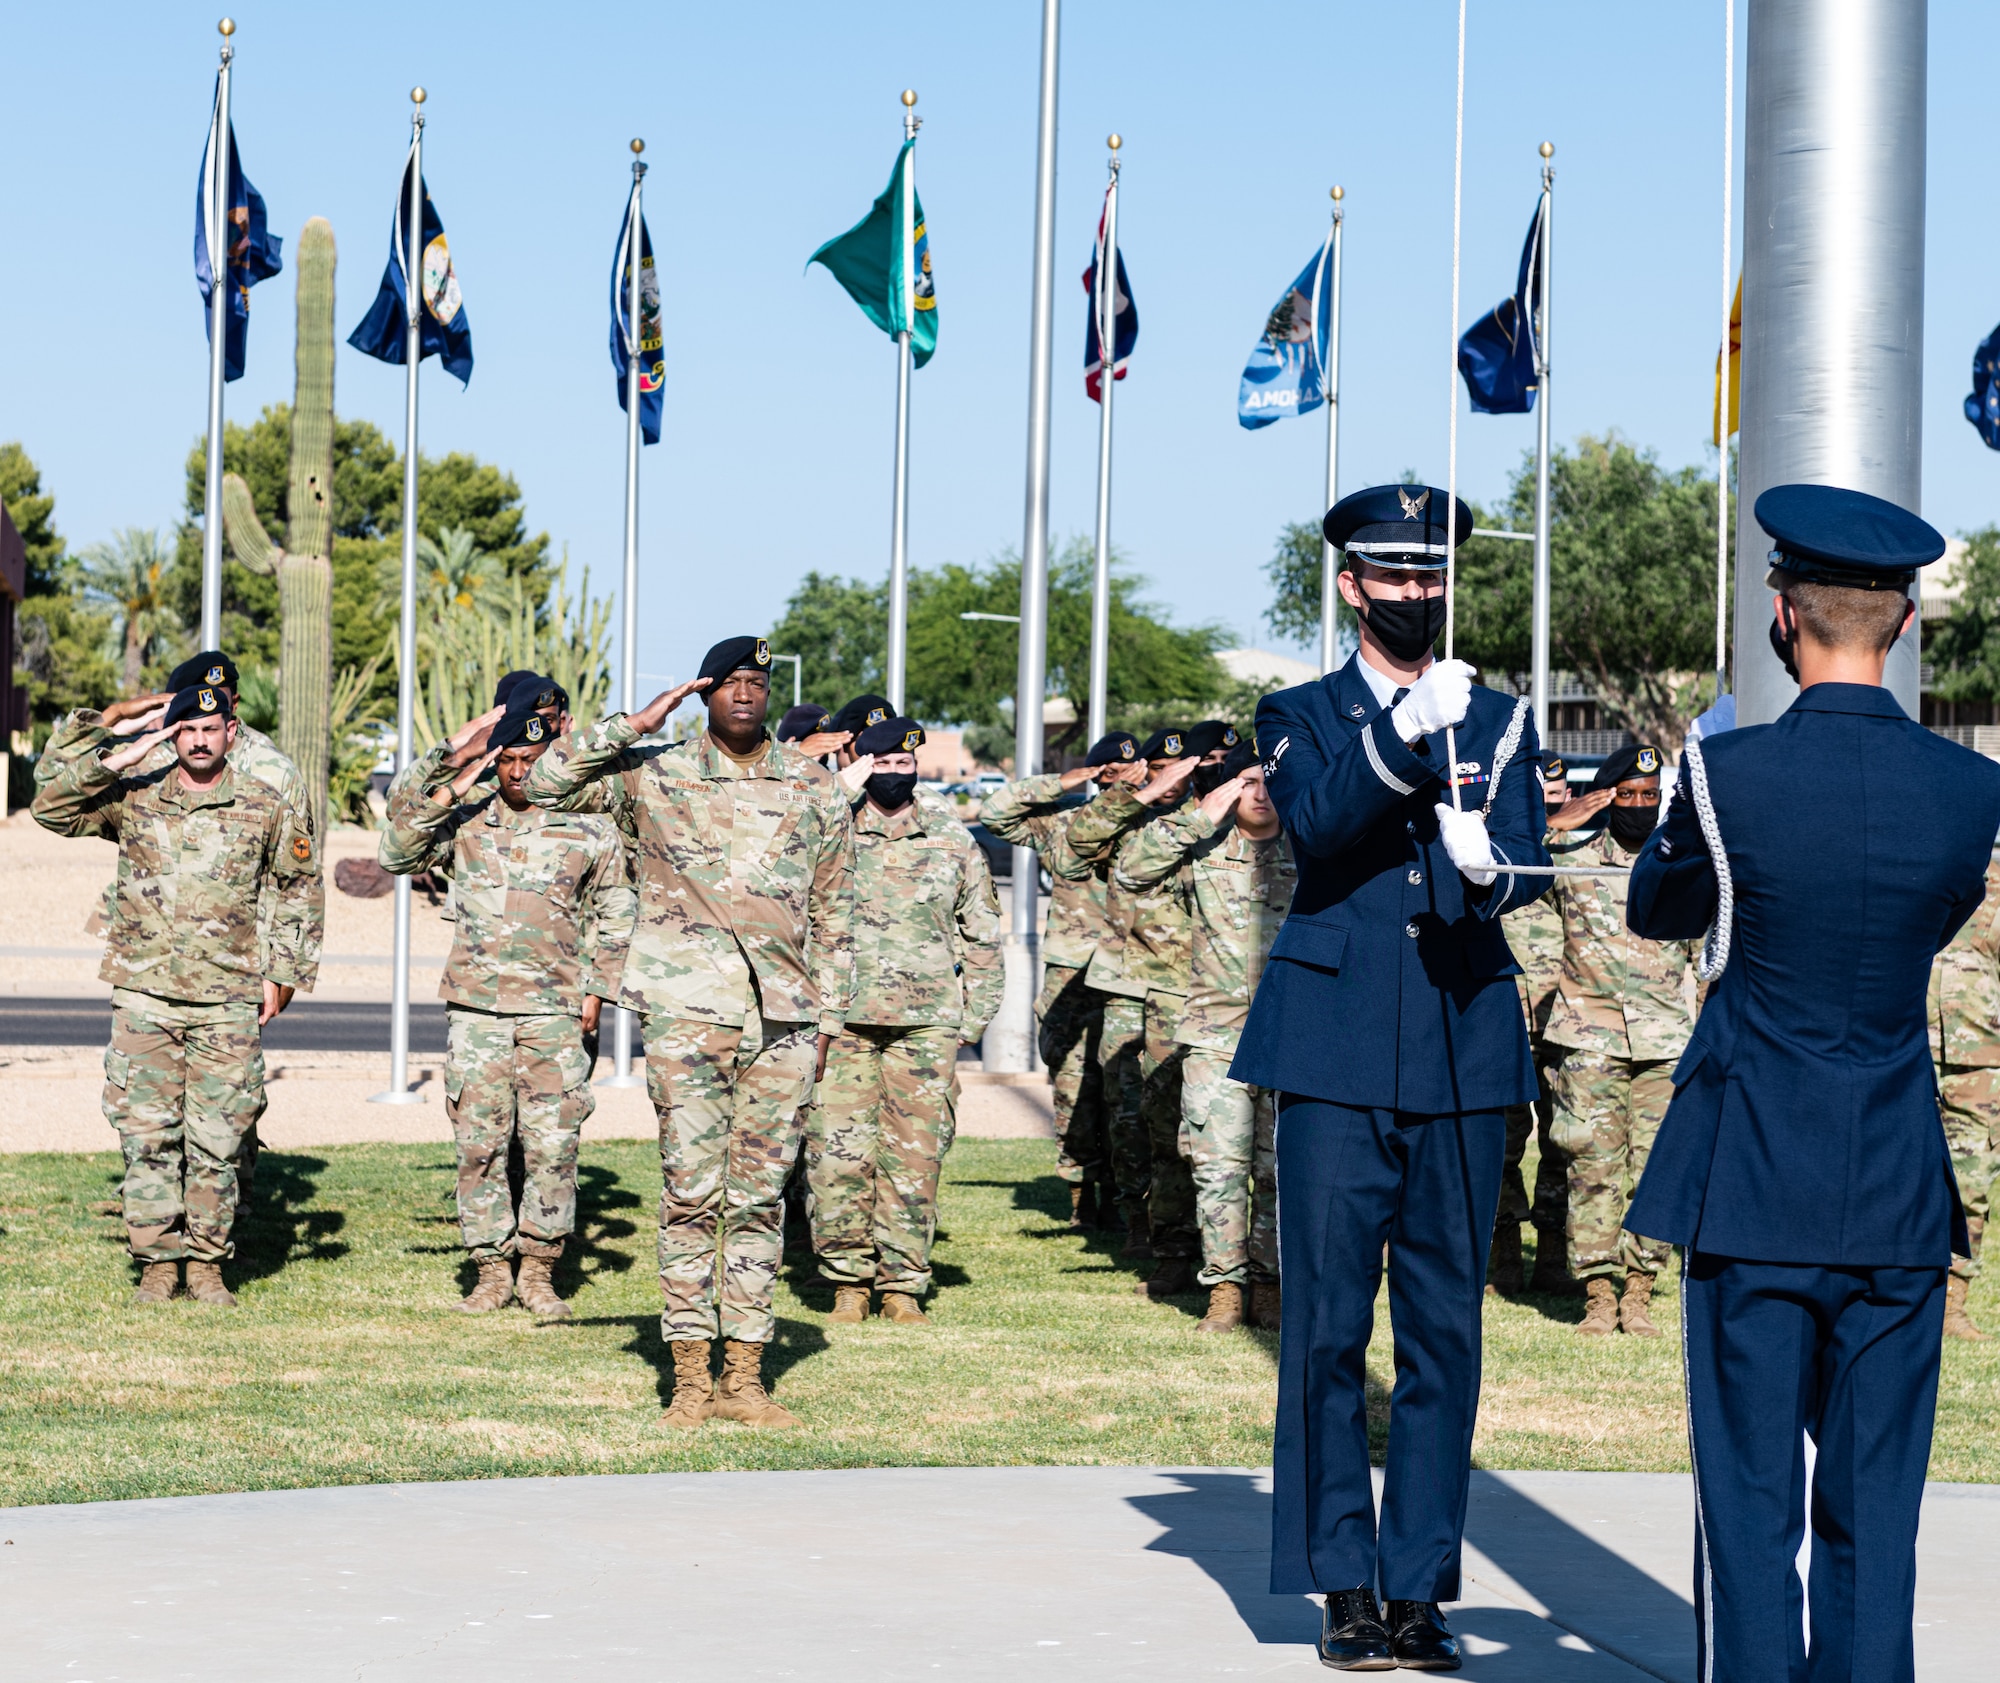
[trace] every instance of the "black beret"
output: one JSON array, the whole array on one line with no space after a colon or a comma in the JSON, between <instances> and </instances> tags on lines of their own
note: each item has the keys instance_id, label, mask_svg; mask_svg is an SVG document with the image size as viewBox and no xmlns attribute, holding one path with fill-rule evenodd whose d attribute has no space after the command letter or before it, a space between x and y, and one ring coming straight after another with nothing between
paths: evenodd
<instances>
[{"instance_id":1,"label":"black beret","mask_svg":"<svg viewBox=\"0 0 2000 1683\"><path fill-rule=\"evenodd\" d=\"M801 702L786 711L775 733L779 742L793 742L831 728L831 720L826 711L815 704Z\"/></svg>"},{"instance_id":2,"label":"black beret","mask_svg":"<svg viewBox=\"0 0 2000 1683\"><path fill-rule=\"evenodd\" d=\"M1365 489L1343 498L1324 516L1323 533L1328 544L1356 558L1398 568L1442 570L1446 563L1447 535L1443 512L1448 493L1434 486L1392 485ZM1456 544L1463 545L1471 535L1474 518L1462 498L1456 502Z\"/></svg>"},{"instance_id":3,"label":"black beret","mask_svg":"<svg viewBox=\"0 0 2000 1683\"><path fill-rule=\"evenodd\" d=\"M762 637L740 636L723 640L710 648L696 676L718 684L738 670L753 670L768 674L772 662L768 641Z\"/></svg>"},{"instance_id":4,"label":"black beret","mask_svg":"<svg viewBox=\"0 0 2000 1683\"><path fill-rule=\"evenodd\" d=\"M872 725L883 723L895 715L896 710L886 698L872 694L863 694L852 699L834 714L831 726L833 730L856 734Z\"/></svg>"},{"instance_id":5,"label":"black beret","mask_svg":"<svg viewBox=\"0 0 2000 1683\"><path fill-rule=\"evenodd\" d=\"M1164 759L1177 759L1187 755L1187 733L1176 727L1163 727L1147 739L1139 748L1139 756L1149 761Z\"/></svg>"},{"instance_id":6,"label":"black beret","mask_svg":"<svg viewBox=\"0 0 2000 1683\"><path fill-rule=\"evenodd\" d=\"M853 746L858 754L874 755L901 752L913 752L927 740L922 725L909 717L895 717L869 726L858 734Z\"/></svg>"},{"instance_id":7,"label":"black beret","mask_svg":"<svg viewBox=\"0 0 2000 1683\"><path fill-rule=\"evenodd\" d=\"M1620 782L1639 777L1660 775L1663 760L1658 749L1650 745L1630 744L1613 751L1598 768L1591 786L1593 791L1614 787Z\"/></svg>"},{"instance_id":8,"label":"black beret","mask_svg":"<svg viewBox=\"0 0 2000 1683\"><path fill-rule=\"evenodd\" d=\"M1100 738L1089 750L1086 763L1093 768L1107 765L1132 763L1140 758L1137 738L1129 732L1112 731Z\"/></svg>"},{"instance_id":9,"label":"black beret","mask_svg":"<svg viewBox=\"0 0 2000 1683\"><path fill-rule=\"evenodd\" d=\"M552 678L532 673L527 673L517 678L510 691L505 704L511 710L517 706L530 711L553 707L567 712L569 699L567 691Z\"/></svg>"},{"instance_id":10,"label":"black beret","mask_svg":"<svg viewBox=\"0 0 2000 1683\"><path fill-rule=\"evenodd\" d=\"M1823 485L1787 484L1766 489L1755 501L1754 517L1775 543L1769 562L1808 581L1865 589L1906 588L1918 570L1944 554L1947 540L1923 519L1895 504L1862 492Z\"/></svg>"},{"instance_id":11,"label":"black beret","mask_svg":"<svg viewBox=\"0 0 2000 1683\"><path fill-rule=\"evenodd\" d=\"M1189 755L1204 756L1219 749L1229 749L1237 746L1241 738L1235 727L1222 720L1211 719L1199 722L1185 733L1185 753Z\"/></svg>"},{"instance_id":12,"label":"black beret","mask_svg":"<svg viewBox=\"0 0 2000 1683\"><path fill-rule=\"evenodd\" d=\"M220 651L211 650L198 653L181 662L169 673L164 687L169 691L178 692L192 685L223 685L232 690L238 689L238 668L228 656Z\"/></svg>"},{"instance_id":13,"label":"black beret","mask_svg":"<svg viewBox=\"0 0 2000 1683\"><path fill-rule=\"evenodd\" d=\"M1242 741L1232 748L1225 757L1220 768L1225 782L1250 768L1259 764L1259 758L1254 742Z\"/></svg>"},{"instance_id":14,"label":"black beret","mask_svg":"<svg viewBox=\"0 0 2000 1683\"><path fill-rule=\"evenodd\" d=\"M1545 781L1552 780L1567 780L1567 769L1565 761L1559 755L1544 751L1536 756L1541 778Z\"/></svg>"},{"instance_id":15,"label":"black beret","mask_svg":"<svg viewBox=\"0 0 2000 1683\"><path fill-rule=\"evenodd\" d=\"M536 678L538 674L526 669L518 669L507 673L496 682L492 705L496 707L504 707L508 704L512 689L517 682Z\"/></svg>"},{"instance_id":16,"label":"black beret","mask_svg":"<svg viewBox=\"0 0 2000 1683\"><path fill-rule=\"evenodd\" d=\"M529 685L519 685L515 698L508 703L507 710L488 737L487 746L490 751L518 746L539 747L555 739L555 729L540 713L530 699L536 693Z\"/></svg>"},{"instance_id":17,"label":"black beret","mask_svg":"<svg viewBox=\"0 0 2000 1683\"><path fill-rule=\"evenodd\" d=\"M219 684L192 684L178 690L168 706L163 724L173 725L189 719L228 718L234 716L228 690Z\"/></svg>"}]
</instances>

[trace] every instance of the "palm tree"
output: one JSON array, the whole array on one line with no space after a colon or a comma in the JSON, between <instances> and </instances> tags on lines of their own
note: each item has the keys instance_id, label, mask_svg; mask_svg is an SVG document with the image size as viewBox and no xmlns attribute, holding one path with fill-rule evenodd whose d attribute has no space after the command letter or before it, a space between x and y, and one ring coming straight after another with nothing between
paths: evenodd
<instances>
[{"instance_id":1,"label":"palm tree","mask_svg":"<svg viewBox=\"0 0 2000 1683\"><path fill-rule=\"evenodd\" d=\"M110 542L92 545L81 554L82 580L86 598L111 606L114 616L114 634L122 643L124 690L135 696L140 690L142 669L149 655L180 632L180 622L165 593L173 552L157 531L127 527L116 532Z\"/></svg>"}]
</instances>

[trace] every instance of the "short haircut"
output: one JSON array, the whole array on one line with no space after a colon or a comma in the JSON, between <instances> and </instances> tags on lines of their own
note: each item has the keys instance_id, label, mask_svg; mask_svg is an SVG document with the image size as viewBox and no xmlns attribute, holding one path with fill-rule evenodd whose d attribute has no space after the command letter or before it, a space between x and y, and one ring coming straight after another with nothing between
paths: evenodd
<instances>
[{"instance_id":1,"label":"short haircut","mask_svg":"<svg viewBox=\"0 0 2000 1683\"><path fill-rule=\"evenodd\" d=\"M1862 647L1884 655L1899 637L1909 601L1907 588L1864 589L1806 580L1783 568L1774 569L1774 582L1782 595L1792 604L1803 632L1825 648Z\"/></svg>"}]
</instances>

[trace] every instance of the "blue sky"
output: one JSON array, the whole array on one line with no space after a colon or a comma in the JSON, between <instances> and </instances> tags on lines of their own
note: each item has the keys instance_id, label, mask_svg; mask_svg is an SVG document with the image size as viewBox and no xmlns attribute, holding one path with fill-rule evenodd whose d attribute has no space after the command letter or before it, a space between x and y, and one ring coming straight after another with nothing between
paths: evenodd
<instances>
[{"instance_id":1,"label":"blue sky","mask_svg":"<svg viewBox=\"0 0 2000 1683\"><path fill-rule=\"evenodd\" d=\"M366 310L380 275L413 82L428 86L427 178L448 230L477 346L469 391L425 364L423 448L469 450L518 474L531 520L608 588L621 558L622 428L606 347L608 274L634 134L648 140L648 208L667 314L667 434L644 454L640 669L684 674L718 636L764 629L807 567L878 577L888 566L893 352L808 254L863 213L894 161L903 86L921 93L920 165L940 298L941 348L915 382L911 543L915 562L974 561L1021 541L1038 11L1033 0L933 8L899 45L881 7L788 0L749 6L344 5L331 12L248 2L239 13L236 126L246 166L289 244L308 215L329 217L340 248L337 318L343 335ZM1082 288L1111 129L1126 136L1122 239L1143 329L1119 402L1114 538L1170 610L1266 644L1262 567L1281 524L1317 513L1324 434L1317 416L1246 434L1233 418L1236 379L1270 305L1322 236L1332 182L1348 189L1342 485L1445 472L1454 6L1443 0L1372 5L1069 1L1063 35L1052 529L1069 535L1092 523L1097 419L1081 388ZM72 545L178 517L184 456L203 425L206 353L189 254L194 186L211 93L217 7L151 3L27 8L10 20L9 262L0 268L0 437L20 437L41 466ZM1554 428L1561 439L1614 427L1673 465L1705 460L1718 310L1721 0L1640 5L1473 1L1469 39L1462 327L1508 291L1537 186L1537 142L1558 146ZM2000 8L1943 0L1931 5L1925 514L1950 531L2000 518L2000 464L1959 416L1973 348L2000 316L1985 150ZM237 419L292 390L290 271L254 292L249 371L227 394ZM1532 417L1467 417L1461 428L1461 486L1491 499L1534 438ZM341 347L336 406L401 438L402 373Z\"/></svg>"}]
</instances>

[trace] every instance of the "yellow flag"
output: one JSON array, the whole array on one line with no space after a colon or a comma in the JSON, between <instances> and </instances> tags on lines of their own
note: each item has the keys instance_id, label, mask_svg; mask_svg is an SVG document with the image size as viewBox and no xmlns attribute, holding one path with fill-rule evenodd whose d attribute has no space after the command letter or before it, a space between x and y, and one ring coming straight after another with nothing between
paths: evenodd
<instances>
[{"instance_id":1,"label":"yellow flag","mask_svg":"<svg viewBox=\"0 0 2000 1683\"><path fill-rule=\"evenodd\" d=\"M1727 354L1728 362L1728 433L1734 435L1739 429L1741 381L1741 360L1743 283L1740 271L1729 320ZM1719 348L1716 369L1712 424L1712 437L1719 448L1722 443L1722 362L1723 352Z\"/></svg>"}]
</instances>

